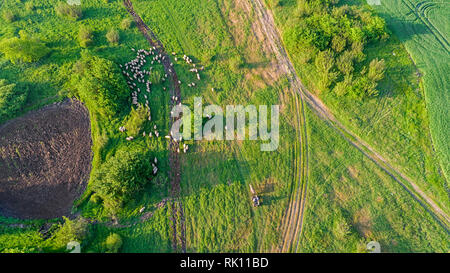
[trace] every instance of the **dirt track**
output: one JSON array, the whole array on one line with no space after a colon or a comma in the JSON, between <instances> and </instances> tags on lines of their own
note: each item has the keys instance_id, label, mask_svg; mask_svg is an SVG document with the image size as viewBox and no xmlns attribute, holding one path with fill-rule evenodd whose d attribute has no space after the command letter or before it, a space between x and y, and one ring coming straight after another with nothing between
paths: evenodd
<instances>
[{"instance_id":1,"label":"dirt track","mask_svg":"<svg viewBox=\"0 0 450 273\"><path fill-rule=\"evenodd\" d=\"M281 224L282 239L278 247L272 249L273 251L288 252L293 252L297 251L302 233L303 219L307 195L309 162L308 155L308 139L306 129L306 118L304 108L304 96L300 93L300 97L294 96L297 111L295 117L297 122L296 129L298 135L299 147L296 147L297 157L294 163L295 175L293 183L290 191L289 202ZM250 6L248 9L254 10L258 19L258 23L254 25L259 28L257 33L262 33L264 40L262 42L266 44L265 48L271 53L275 55L277 68L279 72L287 76L291 84L291 92L298 92L299 87L299 83L295 78L295 71L289 69L289 64L283 56L283 47L281 46L277 31L274 25L272 16L266 12L265 8L259 1L247 0L243 0L244 4Z\"/></svg>"},{"instance_id":2,"label":"dirt track","mask_svg":"<svg viewBox=\"0 0 450 273\"><path fill-rule=\"evenodd\" d=\"M25 219L48 219L70 214L74 199L79 197L84 190L89 176L91 165L91 138L89 114L87 110L80 102L67 99L63 102L49 105L39 110L31 112L21 117L9 121L0 127L0 211L3 215Z\"/></svg>"},{"instance_id":3,"label":"dirt track","mask_svg":"<svg viewBox=\"0 0 450 273\"><path fill-rule=\"evenodd\" d=\"M267 38L273 49L280 64L280 68L283 69L288 76L290 82L297 92L301 95L316 114L322 119L328 122L330 126L340 134L351 144L359 150L381 168L397 182L427 211L448 231L448 226L450 221L450 217L409 178L398 170L390 165L386 159L379 154L370 146L354 134L337 120L325 105L319 99L309 92L299 79L282 43L270 11L267 11L261 0L250 0L257 14L262 22L261 25L265 33ZM411 185L412 191L407 185Z\"/></svg>"},{"instance_id":4,"label":"dirt track","mask_svg":"<svg viewBox=\"0 0 450 273\"><path fill-rule=\"evenodd\" d=\"M172 199L170 203L172 212L172 222L173 234L172 243L174 251L186 252L186 247L185 228L183 208L180 199L180 178L181 172L179 154L177 151L178 145L172 138L169 144L170 155L169 156L170 174L169 174L171 186L170 187L170 195ZM150 46L156 48L157 52L165 56L162 61L164 67L165 73L171 77L171 89L170 87L171 96L177 97L179 102L181 99L181 93L177 75L171 64L170 58L162 44L151 30L143 21L140 16L136 13L130 0L123 0L124 4L127 10L133 18L138 28L148 42ZM174 122L181 117L176 118L171 118L169 127L171 127ZM172 106L175 104L172 101Z\"/></svg>"}]
</instances>

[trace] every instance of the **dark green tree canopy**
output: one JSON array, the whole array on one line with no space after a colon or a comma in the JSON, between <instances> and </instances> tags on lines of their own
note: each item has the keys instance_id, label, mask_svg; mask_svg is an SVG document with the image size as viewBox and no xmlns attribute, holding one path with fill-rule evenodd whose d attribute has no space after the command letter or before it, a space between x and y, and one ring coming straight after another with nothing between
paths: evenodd
<instances>
[{"instance_id":1,"label":"dark green tree canopy","mask_svg":"<svg viewBox=\"0 0 450 273\"><path fill-rule=\"evenodd\" d=\"M75 95L88 105L90 111L95 111L103 117L110 118L121 111L128 96L128 89L124 79L120 74L119 70L113 62L84 52L81 59L73 67L73 73L69 82L69 87Z\"/></svg>"},{"instance_id":2,"label":"dark green tree canopy","mask_svg":"<svg viewBox=\"0 0 450 273\"><path fill-rule=\"evenodd\" d=\"M25 102L28 94L28 90L26 87L20 88L17 87L16 84L9 84L5 79L0 79L0 123L1 123L14 116L17 111L21 109Z\"/></svg>"},{"instance_id":3,"label":"dark green tree canopy","mask_svg":"<svg viewBox=\"0 0 450 273\"><path fill-rule=\"evenodd\" d=\"M105 207L114 211L121 207L124 203L128 202L131 198L147 184L153 176L153 168L151 162L153 162L149 152L143 152L140 148L130 149L130 147L124 147L120 149L99 168L97 172L93 174L93 190L105 201Z\"/></svg>"}]
</instances>

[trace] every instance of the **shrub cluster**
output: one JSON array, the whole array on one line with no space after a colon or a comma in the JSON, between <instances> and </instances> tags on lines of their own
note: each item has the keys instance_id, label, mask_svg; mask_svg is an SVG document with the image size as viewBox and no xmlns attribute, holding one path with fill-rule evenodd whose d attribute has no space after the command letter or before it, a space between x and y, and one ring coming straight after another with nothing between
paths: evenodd
<instances>
[{"instance_id":1,"label":"shrub cluster","mask_svg":"<svg viewBox=\"0 0 450 273\"><path fill-rule=\"evenodd\" d=\"M82 10L81 6L77 5L69 5L68 3L64 2L59 2L55 7L55 11L57 15L68 18L73 20L77 20L81 18L82 16Z\"/></svg>"},{"instance_id":2,"label":"shrub cluster","mask_svg":"<svg viewBox=\"0 0 450 273\"><path fill-rule=\"evenodd\" d=\"M121 111L128 97L128 90L124 78L120 76L120 71L114 63L108 60L92 55L87 52L83 52L80 60L74 64L67 86L70 90L69 94L78 97L81 101L85 102L91 112L98 113L101 117L109 119Z\"/></svg>"},{"instance_id":3,"label":"shrub cluster","mask_svg":"<svg viewBox=\"0 0 450 273\"><path fill-rule=\"evenodd\" d=\"M103 200L104 207L112 214L117 213L124 204L132 199L136 193L143 189L153 175L152 170L151 159L148 152L137 149L133 149L125 146L121 148L98 169L93 174L92 188Z\"/></svg>"},{"instance_id":4,"label":"shrub cluster","mask_svg":"<svg viewBox=\"0 0 450 273\"><path fill-rule=\"evenodd\" d=\"M115 29L111 29L107 32L106 37L109 43L114 44L112 45L117 45L119 42L120 37L119 32Z\"/></svg>"},{"instance_id":5,"label":"shrub cluster","mask_svg":"<svg viewBox=\"0 0 450 273\"><path fill-rule=\"evenodd\" d=\"M339 95L350 95L360 99L376 95L377 82L383 78L385 65L383 60L373 60L368 67L357 68L366 58L363 47L368 43L388 38L385 21L372 13L361 9L355 6L337 5L338 0L299 0L294 18L289 21L284 37L287 46L300 64L311 63L315 73L315 81L318 89L323 91L332 90Z\"/></svg>"},{"instance_id":6,"label":"shrub cluster","mask_svg":"<svg viewBox=\"0 0 450 273\"><path fill-rule=\"evenodd\" d=\"M17 88L15 84L9 84L5 79L0 79L0 123L2 123L8 119L15 116L16 113L21 109L25 102L27 98L28 94L28 88Z\"/></svg>"},{"instance_id":7,"label":"shrub cluster","mask_svg":"<svg viewBox=\"0 0 450 273\"><path fill-rule=\"evenodd\" d=\"M83 26L80 27L78 35L78 39L81 47L85 48L93 44L93 34L92 30L88 27L83 25Z\"/></svg>"},{"instance_id":8,"label":"shrub cluster","mask_svg":"<svg viewBox=\"0 0 450 273\"><path fill-rule=\"evenodd\" d=\"M0 43L0 52L4 54L6 58L10 60L12 63L16 64L19 62L35 62L39 60L50 52L50 49L45 46L46 45L36 38L32 38L22 34L20 38L18 37L14 37L7 39L3 39Z\"/></svg>"}]
</instances>

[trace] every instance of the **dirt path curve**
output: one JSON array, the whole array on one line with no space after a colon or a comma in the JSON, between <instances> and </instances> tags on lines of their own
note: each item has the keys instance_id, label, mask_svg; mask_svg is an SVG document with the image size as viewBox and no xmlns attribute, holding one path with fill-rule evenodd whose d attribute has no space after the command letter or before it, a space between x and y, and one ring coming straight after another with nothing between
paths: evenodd
<instances>
[{"instance_id":1,"label":"dirt path curve","mask_svg":"<svg viewBox=\"0 0 450 273\"><path fill-rule=\"evenodd\" d=\"M177 152L178 144L171 138L169 145L169 163L171 171L169 175L170 179L170 195L172 200L170 203L172 214L171 219L173 232L172 245L175 252L186 252L185 223L183 208L180 199L180 177L181 173L179 153ZM148 42L151 47L155 47L157 52L163 56L162 63L164 67L165 73L169 75L172 80L172 84L170 89L171 95L177 97L179 102L181 99L180 85L176 72L171 65L171 61L161 42L157 38L155 34L151 30L143 21L140 16L136 13L130 0L123 0L124 5L129 13L133 18L138 28ZM171 127L173 123L181 117L173 118L171 116L169 127ZM171 100L172 105L173 107L175 102Z\"/></svg>"},{"instance_id":2,"label":"dirt path curve","mask_svg":"<svg viewBox=\"0 0 450 273\"><path fill-rule=\"evenodd\" d=\"M435 220L449 232L449 227L450 217L429 197L408 177L397 169L391 166L386 159L379 154L371 147L338 121L320 99L311 94L301 82L296 73L294 68L282 43L276 27L274 21L272 14L266 9L260 0L250 0L257 14L263 23L261 25L276 55L276 57L280 63L280 67L285 71L292 85L295 89L305 100L316 114L322 119L328 122L330 126L334 129L351 144L355 147L376 164L404 188L424 209L430 213Z\"/></svg>"}]
</instances>

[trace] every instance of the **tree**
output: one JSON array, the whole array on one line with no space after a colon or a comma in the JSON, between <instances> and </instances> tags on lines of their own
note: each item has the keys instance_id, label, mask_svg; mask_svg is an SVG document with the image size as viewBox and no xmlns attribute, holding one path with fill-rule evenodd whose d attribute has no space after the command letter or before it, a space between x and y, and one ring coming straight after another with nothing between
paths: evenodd
<instances>
[{"instance_id":1,"label":"tree","mask_svg":"<svg viewBox=\"0 0 450 273\"><path fill-rule=\"evenodd\" d=\"M327 89L336 78L337 77L337 73L333 72L332 69L334 65L334 58L333 53L329 50L325 51L323 51L319 52L317 56L316 55L315 64L316 70L318 74L319 80L318 85L319 89L323 90Z\"/></svg>"},{"instance_id":2,"label":"tree","mask_svg":"<svg viewBox=\"0 0 450 273\"><path fill-rule=\"evenodd\" d=\"M229 59L229 64L230 70L234 72L234 73L238 73L239 69L244 65L244 60L242 56L238 54L235 55Z\"/></svg>"},{"instance_id":3,"label":"tree","mask_svg":"<svg viewBox=\"0 0 450 273\"><path fill-rule=\"evenodd\" d=\"M22 88L20 89L16 88L16 84L8 84L6 80L0 78L0 123L1 123L14 116L22 107L26 100L28 93L28 88Z\"/></svg>"},{"instance_id":4,"label":"tree","mask_svg":"<svg viewBox=\"0 0 450 273\"><path fill-rule=\"evenodd\" d=\"M107 32L106 37L109 43L116 45L119 43L119 37L120 39L119 32L115 29L111 29Z\"/></svg>"},{"instance_id":5,"label":"tree","mask_svg":"<svg viewBox=\"0 0 450 273\"><path fill-rule=\"evenodd\" d=\"M25 9L28 11L33 11L35 8L35 6L33 2L31 1L27 2L25 4Z\"/></svg>"},{"instance_id":6,"label":"tree","mask_svg":"<svg viewBox=\"0 0 450 273\"><path fill-rule=\"evenodd\" d=\"M338 96L342 96L346 94L350 91L351 91L353 80L353 79L352 75L349 74L344 76L344 80L337 83L334 89L334 91Z\"/></svg>"},{"instance_id":7,"label":"tree","mask_svg":"<svg viewBox=\"0 0 450 273\"><path fill-rule=\"evenodd\" d=\"M352 43L351 54L352 52L352 58L359 62L362 62L365 58L366 57L364 53L363 54L364 47L364 43L360 41L357 41Z\"/></svg>"},{"instance_id":8,"label":"tree","mask_svg":"<svg viewBox=\"0 0 450 273\"><path fill-rule=\"evenodd\" d=\"M115 233L111 233L106 239L105 243L106 252L111 253L118 253L123 243L122 239L119 234Z\"/></svg>"},{"instance_id":9,"label":"tree","mask_svg":"<svg viewBox=\"0 0 450 273\"><path fill-rule=\"evenodd\" d=\"M365 66L361 72L362 75L356 82L354 89L355 94L361 99L368 97L373 97L378 96L379 92L376 88L379 81L383 79L385 67L385 63L383 59L382 60L374 59L369 65L368 71Z\"/></svg>"},{"instance_id":10,"label":"tree","mask_svg":"<svg viewBox=\"0 0 450 273\"><path fill-rule=\"evenodd\" d=\"M153 86L154 85L161 83L162 77L162 73L160 71L156 70L151 70L151 72L149 76L149 79Z\"/></svg>"},{"instance_id":11,"label":"tree","mask_svg":"<svg viewBox=\"0 0 450 273\"><path fill-rule=\"evenodd\" d=\"M46 45L36 38L31 38L26 35L22 35L20 38L16 37L9 38L4 40L0 42L0 50L5 56L8 59L14 64L21 62L35 62L39 60L50 52L50 49L45 46Z\"/></svg>"},{"instance_id":12,"label":"tree","mask_svg":"<svg viewBox=\"0 0 450 273\"><path fill-rule=\"evenodd\" d=\"M140 132L148 118L150 114L150 110L142 105L140 103L137 108L137 109L132 108L128 119L125 125L125 127L127 131L129 136L137 136Z\"/></svg>"},{"instance_id":13,"label":"tree","mask_svg":"<svg viewBox=\"0 0 450 273\"><path fill-rule=\"evenodd\" d=\"M134 195L142 189L153 175L152 161L149 156L149 153L140 149L130 149L125 146L117 151L114 156L108 159L93 175L93 189L104 201L104 205L112 214L116 213L122 205L132 199Z\"/></svg>"},{"instance_id":14,"label":"tree","mask_svg":"<svg viewBox=\"0 0 450 273\"><path fill-rule=\"evenodd\" d=\"M371 12L366 14L368 15L362 17L362 19L365 24L363 30L365 33L366 37L370 40L377 40L382 39L386 36L387 36L386 28L386 24L385 20L378 16L372 16Z\"/></svg>"},{"instance_id":15,"label":"tree","mask_svg":"<svg viewBox=\"0 0 450 273\"><path fill-rule=\"evenodd\" d=\"M131 27L132 23L133 22L131 18L125 18L121 21L120 26L120 28L123 30L129 29Z\"/></svg>"},{"instance_id":16,"label":"tree","mask_svg":"<svg viewBox=\"0 0 450 273\"><path fill-rule=\"evenodd\" d=\"M85 26L81 26L79 30L78 37L79 42L81 47L85 48L89 46L93 43L93 33L91 29L89 27Z\"/></svg>"},{"instance_id":17,"label":"tree","mask_svg":"<svg viewBox=\"0 0 450 273\"><path fill-rule=\"evenodd\" d=\"M345 75L349 75L350 74L354 71L353 62L353 54L349 51L344 51L338 58L336 65L340 72L341 72Z\"/></svg>"},{"instance_id":18,"label":"tree","mask_svg":"<svg viewBox=\"0 0 450 273\"><path fill-rule=\"evenodd\" d=\"M110 118L114 115L120 112L128 96L128 90L124 78L120 76L119 70L115 64L108 60L94 56L87 52L83 52L80 60L73 65L71 77L67 85L71 91L70 95L74 95L84 102L88 105L89 110L98 113L101 117Z\"/></svg>"},{"instance_id":19,"label":"tree","mask_svg":"<svg viewBox=\"0 0 450 273\"><path fill-rule=\"evenodd\" d=\"M55 11L57 15L68 18L72 20L77 20L81 18L82 16L82 10L81 6L77 5L69 5L68 3L64 2L59 2L55 7Z\"/></svg>"},{"instance_id":20,"label":"tree","mask_svg":"<svg viewBox=\"0 0 450 273\"><path fill-rule=\"evenodd\" d=\"M333 50L337 53L339 53L343 51L345 49L346 45L346 41L345 37L344 37L339 34L334 36L333 36L331 45Z\"/></svg>"},{"instance_id":21,"label":"tree","mask_svg":"<svg viewBox=\"0 0 450 273\"><path fill-rule=\"evenodd\" d=\"M10 23L16 20L16 16L13 12L9 10L5 10L2 15L4 20L9 23Z\"/></svg>"},{"instance_id":22,"label":"tree","mask_svg":"<svg viewBox=\"0 0 450 273\"><path fill-rule=\"evenodd\" d=\"M81 217L71 220L63 216L64 221L65 221L63 225L59 224L59 229L54 233L53 237L56 243L60 247L64 247L71 241L76 241L80 243L85 237L87 233L88 224L87 220Z\"/></svg>"},{"instance_id":23,"label":"tree","mask_svg":"<svg viewBox=\"0 0 450 273\"><path fill-rule=\"evenodd\" d=\"M367 75L368 79L372 81L373 82L377 82L384 78L385 67L385 63L384 59L378 60L378 58L376 58L371 61L369 65L369 69Z\"/></svg>"}]
</instances>

